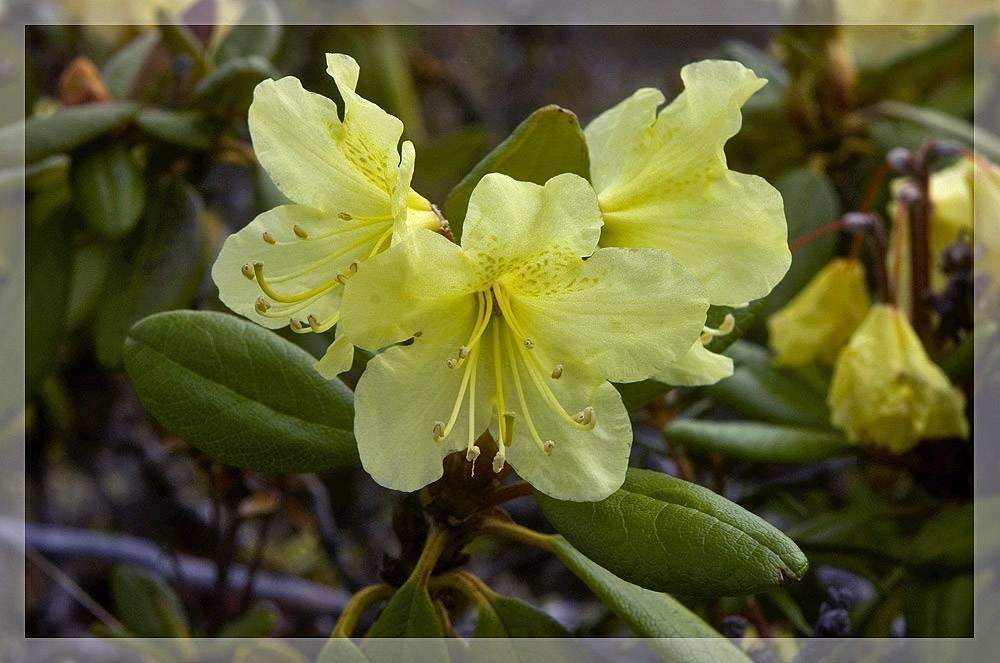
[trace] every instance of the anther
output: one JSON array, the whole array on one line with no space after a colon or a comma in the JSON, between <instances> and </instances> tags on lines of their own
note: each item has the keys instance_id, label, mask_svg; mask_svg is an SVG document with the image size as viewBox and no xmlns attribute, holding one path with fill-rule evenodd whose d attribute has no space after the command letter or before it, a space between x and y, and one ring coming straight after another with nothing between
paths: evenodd
<instances>
[{"instance_id":1,"label":"anther","mask_svg":"<svg viewBox=\"0 0 1000 663\"><path fill-rule=\"evenodd\" d=\"M458 360L454 358L449 358L446 363L448 367L448 368L453 369L457 366L458 362Z\"/></svg>"},{"instance_id":2,"label":"anther","mask_svg":"<svg viewBox=\"0 0 1000 663\"><path fill-rule=\"evenodd\" d=\"M272 245L276 243L276 242L273 236L268 230L263 233L263 240L267 243Z\"/></svg>"},{"instance_id":3,"label":"anther","mask_svg":"<svg viewBox=\"0 0 1000 663\"><path fill-rule=\"evenodd\" d=\"M470 353L470 347L463 345L459 347L458 354L459 359L463 359L467 358Z\"/></svg>"},{"instance_id":4,"label":"anther","mask_svg":"<svg viewBox=\"0 0 1000 663\"><path fill-rule=\"evenodd\" d=\"M477 445L473 445L467 449L466 458L468 462L473 463L477 460L481 453L481 449Z\"/></svg>"},{"instance_id":5,"label":"anther","mask_svg":"<svg viewBox=\"0 0 1000 663\"><path fill-rule=\"evenodd\" d=\"M723 321L718 330L719 335L728 335L734 330L735 326L735 317L731 313L727 313Z\"/></svg>"},{"instance_id":6,"label":"anther","mask_svg":"<svg viewBox=\"0 0 1000 663\"><path fill-rule=\"evenodd\" d=\"M289 323L290 326L294 331L299 332L303 331L304 328L300 321L294 318L290 318Z\"/></svg>"},{"instance_id":7,"label":"anther","mask_svg":"<svg viewBox=\"0 0 1000 663\"><path fill-rule=\"evenodd\" d=\"M436 421L433 427L433 434L436 441L440 440L444 438L445 427L445 423L441 421Z\"/></svg>"},{"instance_id":8,"label":"anther","mask_svg":"<svg viewBox=\"0 0 1000 663\"><path fill-rule=\"evenodd\" d=\"M593 407L588 406L572 417L578 424L589 425L593 420Z\"/></svg>"},{"instance_id":9,"label":"anther","mask_svg":"<svg viewBox=\"0 0 1000 663\"><path fill-rule=\"evenodd\" d=\"M533 349L535 345L533 341L529 338L525 338L523 341L524 346L529 349Z\"/></svg>"},{"instance_id":10,"label":"anther","mask_svg":"<svg viewBox=\"0 0 1000 663\"><path fill-rule=\"evenodd\" d=\"M347 221L349 221L353 219L352 215L346 212L342 211L343 212L339 212L337 216L342 220Z\"/></svg>"},{"instance_id":11,"label":"anther","mask_svg":"<svg viewBox=\"0 0 1000 663\"><path fill-rule=\"evenodd\" d=\"M303 239L308 238L308 233L300 226L296 224L293 227L293 231L298 238Z\"/></svg>"},{"instance_id":12,"label":"anther","mask_svg":"<svg viewBox=\"0 0 1000 663\"><path fill-rule=\"evenodd\" d=\"M307 318L307 321L311 329L316 333L320 333L320 323L318 319L314 315L310 314Z\"/></svg>"},{"instance_id":13,"label":"anther","mask_svg":"<svg viewBox=\"0 0 1000 663\"><path fill-rule=\"evenodd\" d=\"M269 310L271 305L270 302L261 296L256 299L255 304L255 309L258 313L263 314Z\"/></svg>"},{"instance_id":14,"label":"anther","mask_svg":"<svg viewBox=\"0 0 1000 663\"><path fill-rule=\"evenodd\" d=\"M495 473L500 473L504 467L505 461L505 457L503 453L499 452L494 456L492 463L492 468Z\"/></svg>"},{"instance_id":15,"label":"anther","mask_svg":"<svg viewBox=\"0 0 1000 663\"><path fill-rule=\"evenodd\" d=\"M543 443L543 450L546 455L551 455L553 449L555 445L554 440L545 440Z\"/></svg>"},{"instance_id":16,"label":"anther","mask_svg":"<svg viewBox=\"0 0 1000 663\"><path fill-rule=\"evenodd\" d=\"M241 270L242 274L248 279L253 280L255 275L253 263L246 263L242 265Z\"/></svg>"},{"instance_id":17,"label":"anther","mask_svg":"<svg viewBox=\"0 0 1000 663\"><path fill-rule=\"evenodd\" d=\"M552 379L558 379L562 376L563 372L563 368L564 368L562 364L557 364L553 369L551 373Z\"/></svg>"},{"instance_id":18,"label":"anther","mask_svg":"<svg viewBox=\"0 0 1000 663\"><path fill-rule=\"evenodd\" d=\"M340 274L339 274L335 277L338 283L342 284L340 285L345 285L348 277L344 274L342 273Z\"/></svg>"},{"instance_id":19,"label":"anther","mask_svg":"<svg viewBox=\"0 0 1000 663\"><path fill-rule=\"evenodd\" d=\"M359 268L359 264L358 261L352 261L352 262L349 266L349 270L353 275L353 273L357 273Z\"/></svg>"}]
</instances>

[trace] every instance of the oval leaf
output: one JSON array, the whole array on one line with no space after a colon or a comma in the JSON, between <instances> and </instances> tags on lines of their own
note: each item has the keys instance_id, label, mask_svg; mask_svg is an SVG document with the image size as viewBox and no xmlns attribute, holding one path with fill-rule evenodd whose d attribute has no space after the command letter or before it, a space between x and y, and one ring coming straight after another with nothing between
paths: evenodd
<instances>
[{"instance_id":1,"label":"oval leaf","mask_svg":"<svg viewBox=\"0 0 1000 663\"><path fill-rule=\"evenodd\" d=\"M476 625L472 636L478 638L560 638L571 637L570 633L558 622L549 615L518 599L497 595L493 595L490 600L479 607Z\"/></svg>"},{"instance_id":2,"label":"oval leaf","mask_svg":"<svg viewBox=\"0 0 1000 663\"><path fill-rule=\"evenodd\" d=\"M102 70L102 75L112 96L116 98L131 98L138 82L155 48L160 42L160 36L154 31L149 31L137 37L114 53L105 64Z\"/></svg>"},{"instance_id":3,"label":"oval leaf","mask_svg":"<svg viewBox=\"0 0 1000 663\"><path fill-rule=\"evenodd\" d=\"M246 56L229 60L216 69L199 82L194 91L195 103L214 115L226 115L230 114L245 115L251 103L254 87L261 81L267 78L274 78L278 75L269 62L258 56Z\"/></svg>"},{"instance_id":4,"label":"oval leaf","mask_svg":"<svg viewBox=\"0 0 1000 663\"><path fill-rule=\"evenodd\" d=\"M806 558L793 541L765 521L732 502L703 487L653 471L630 468L623 487L604 501L593 503L558 501L537 492L536 499L552 525L584 554L619 577L649 589L695 596L726 596L759 593L790 579L800 579L808 566Z\"/></svg>"},{"instance_id":5,"label":"oval leaf","mask_svg":"<svg viewBox=\"0 0 1000 663\"><path fill-rule=\"evenodd\" d=\"M543 184L550 178L563 173L574 173L589 179L589 155L584 137L576 115L570 111L555 105L549 105L536 110L515 129L512 134L480 161L450 193L443 207L443 211L456 237L460 239L462 226L472 191L484 175L493 172L503 173L519 180Z\"/></svg>"},{"instance_id":6,"label":"oval leaf","mask_svg":"<svg viewBox=\"0 0 1000 663\"><path fill-rule=\"evenodd\" d=\"M100 136L127 123L138 112L138 105L131 102L105 102L63 108L48 116L29 118L25 124L25 163L31 163L58 153L67 153Z\"/></svg>"},{"instance_id":7,"label":"oval leaf","mask_svg":"<svg viewBox=\"0 0 1000 663\"><path fill-rule=\"evenodd\" d=\"M29 396L39 387L55 365L58 346L64 335L72 277L72 242L66 240L71 235L72 219L65 209L58 209L52 213L29 224L25 244L24 319L25 386Z\"/></svg>"},{"instance_id":8,"label":"oval leaf","mask_svg":"<svg viewBox=\"0 0 1000 663\"><path fill-rule=\"evenodd\" d=\"M122 237L134 228L143 211L145 204L145 184L142 171L124 145L116 144L109 147L87 150L73 157L70 174L70 180L76 207L87 223L96 231L109 238Z\"/></svg>"},{"instance_id":9,"label":"oval leaf","mask_svg":"<svg viewBox=\"0 0 1000 663\"><path fill-rule=\"evenodd\" d=\"M665 438L672 445L681 446L685 449L705 453L718 453L724 456L753 462L796 463L810 463L850 452L851 447L843 435L836 432L751 422L723 422L683 419L672 422L664 431Z\"/></svg>"},{"instance_id":10,"label":"oval leaf","mask_svg":"<svg viewBox=\"0 0 1000 663\"><path fill-rule=\"evenodd\" d=\"M790 371L772 367L769 353L758 345L744 341L737 341L725 353L734 359L734 375L704 389L707 394L733 411L745 417L777 423L830 430L829 411L825 401L825 394Z\"/></svg>"},{"instance_id":11,"label":"oval leaf","mask_svg":"<svg viewBox=\"0 0 1000 663\"><path fill-rule=\"evenodd\" d=\"M114 568L111 578L111 587L116 615L130 632L137 636L145 638L161 638L188 637L189 629L187 617L179 597L162 579L141 569L128 566L119 566Z\"/></svg>"},{"instance_id":12,"label":"oval leaf","mask_svg":"<svg viewBox=\"0 0 1000 663\"><path fill-rule=\"evenodd\" d=\"M654 646L669 660L702 661L749 661L746 656L700 618L671 596L646 589L625 581L600 566L576 549L562 536L552 538L553 551L567 567L579 578L639 637L659 639Z\"/></svg>"},{"instance_id":13,"label":"oval leaf","mask_svg":"<svg viewBox=\"0 0 1000 663\"><path fill-rule=\"evenodd\" d=\"M149 135L174 145L200 151L208 150L214 143L220 134L220 129L217 123L207 118L199 111L176 111L150 108L140 111L136 118L136 124Z\"/></svg>"},{"instance_id":14,"label":"oval leaf","mask_svg":"<svg viewBox=\"0 0 1000 663\"><path fill-rule=\"evenodd\" d=\"M275 4L269 0L251 0L234 26L228 31L216 50L216 62L221 63L240 57L255 55L268 60L273 57L279 46L282 34L281 16Z\"/></svg>"},{"instance_id":15,"label":"oval leaf","mask_svg":"<svg viewBox=\"0 0 1000 663\"><path fill-rule=\"evenodd\" d=\"M357 461L357 451L352 432L353 400L351 392L339 381L326 381L313 370L314 358L302 349L248 320L217 312L174 311L147 317L130 329L125 346L125 367L143 405L162 425L218 461L263 472L313 472Z\"/></svg>"}]
</instances>

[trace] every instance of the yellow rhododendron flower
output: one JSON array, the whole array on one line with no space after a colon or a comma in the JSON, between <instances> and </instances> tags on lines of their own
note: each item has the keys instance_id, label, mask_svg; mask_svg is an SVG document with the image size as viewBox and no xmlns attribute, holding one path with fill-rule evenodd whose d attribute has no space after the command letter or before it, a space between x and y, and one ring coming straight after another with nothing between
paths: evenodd
<instances>
[{"instance_id":1,"label":"yellow rhododendron flower","mask_svg":"<svg viewBox=\"0 0 1000 663\"><path fill-rule=\"evenodd\" d=\"M973 230L973 192L974 166L972 158L962 158L953 165L932 174L929 179L929 188L931 203L931 215L929 221L929 252L931 264L930 285L932 291L939 292L947 286L947 277L941 268L941 258L947 246L961 238L965 233L971 241ZM910 238L908 218L904 216L902 226L895 230L902 234L892 242L888 257L890 273L899 276L895 288L900 307L905 311L911 310ZM907 181L904 177L892 181L890 186L894 198ZM888 213L895 222L899 217L899 205L893 198L888 207Z\"/></svg>"},{"instance_id":2,"label":"yellow rhododendron flower","mask_svg":"<svg viewBox=\"0 0 1000 663\"><path fill-rule=\"evenodd\" d=\"M864 268L857 259L837 258L824 266L789 303L770 317L767 322L770 342L776 356L775 364L786 366L800 366L817 359L832 364L867 314L870 302L866 286Z\"/></svg>"},{"instance_id":3,"label":"yellow rhododendron flower","mask_svg":"<svg viewBox=\"0 0 1000 663\"><path fill-rule=\"evenodd\" d=\"M561 500L600 501L622 486L633 436L628 414L611 381L643 380L684 353L703 326L708 303L698 280L663 252L651 249L597 248L602 221L592 187L581 177L564 173L541 186L490 173L472 191L460 246L437 233L421 230L361 265L344 297L341 331L353 344L376 353L357 386L355 430L363 466L382 486L412 492L442 476L442 457L462 449L471 462L481 453L476 439L489 428L499 443L492 469L499 472L506 462L542 492Z\"/></svg>"},{"instance_id":4,"label":"yellow rhododendron flower","mask_svg":"<svg viewBox=\"0 0 1000 663\"><path fill-rule=\"evenodd\" d=\"M961 391L953 387L944 373L927 355L919 339L901 310L891 305L878 304L873 306L837 360L828 398L832 424L845 431L851 443L885 447L893 453L902 453L913 447L922 439L956 436L966 438L970 431L964 412L965 400Z\"/></svg>"},{"instance_id":5,"label":"yellow rhododendron flower","mask_svg":"<svg viewBox=\"0 0 1000 663\"><path fill-rule=\"evenodd\" d=\"M713 305L738 306L767 295L785 274L791 262L782 200L779 192L762 178L728 170L723 148L727 140L737 133L741 125L741 105L766 82L738 62L706 61L685 66L680 73L686 89L671 103L658 112L665 99L659 90L645 87L592 121L584 130L591 158L591 180L597 193L605 224L600 242L601 246L658 248L666 252L697 277L704 286ZM671 384L709 384L732 373L731 361L707 351L693 336L691 350L680 363L654 376Z\"/></svg>"},{"instance_id":6,"label":"yellow rhododendron flower","mask_svg":"<svg viewBox=\"0 0 1000 663\"><path fill-rule=\"evenodd\" d=\"M357 264L385 249L392 241L416 227L440 229L441 223L429 202L410 188L415 156L410 141L398 148L403 129L401 121L355 93L359 72L358 64L347 55L327 54L328 73L333 77L346 104L341 122L334 101L304 90L296 77L264 81L257 86L249 113L249 125L256 155L277 186L293 203L268 210L226 241L211 273L226 306L268 328L290 327L297 332L325 332L337 323L344 284L357 269ZM316 368L328 378L350 367L353 346L338 338Z\"/></svg>"}]
</instances>

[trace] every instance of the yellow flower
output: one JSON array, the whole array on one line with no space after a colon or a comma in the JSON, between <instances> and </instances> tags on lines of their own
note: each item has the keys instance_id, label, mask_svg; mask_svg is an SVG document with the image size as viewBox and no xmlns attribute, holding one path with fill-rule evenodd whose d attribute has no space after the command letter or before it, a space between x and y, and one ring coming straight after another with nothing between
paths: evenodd
<instances>
[{"instance_id":1,"label":"yellow flower","mask_svg":"<svg viewBox=\"0 0 1000 663\"><path fill-rule=\"evenodd\" d=\"M867 316L837 360L828 399L832 424L845 431L851 443L885 447L893 453L904 453L923 439L955 436L966 438L970 432L964 412L965 400L962 392L952 386L943 371L929 359L919 339L900 309L886 304L878 304L871 307Z\"/></svg>"},{"instance_id":2,"label":"yellow flower","mask_svg":"<svg viewBox=\"0 0 1000 663\"><path fill-rule=\"evenodd\" d=\"M780 194L762 178L728 170L723 146L741 127L741 105L766 82L738 62L706 61L685 66L680 73L686 89L672 102L657 113L665 98L657 89L643 88L590 123L585 130L591 161L591 179L598 196L605 223L600 246L658 248L666 252L697 277L707 291L711 304L738 306L767 295L786 273L791 259L787 243L787 228ZM711 354L693 337L691 351L681 363L655 377L673 384L709 384L733 372L729 359Z\"/></svg>"},{"instance_id":3,"label":"yellow flower","mask_svg":"<svg viewBox=\"0 0 1000 663\"><path fill-rule=\"evenodd\" d=\"M343 122L339 118L335 102L305 90L294 76L259 83L249 113L249 124L256 155L279 189L294 203L268 210L226 241L211 273L226 306L270 329L289 325L296 333L325 332L338 322L343 286L356 271L358 263L385 249L393 240L415 228L440 228L440 221L428 201L410 188L415 156L410 141L398 147L403 128L401 121L354 92L360 71L356 62L347 55L327 54L328 73L334 78L345 103ZM339 338L316 368L328 378L349 368L353 353L351 345Z\"/></svg>"},{"instance_id":4,"label":"yellow flower","mask_svg":"<svg viewBox=\"0 0 1000 663\"><path fill-rule=\"evenodd\" d=\"M389 347L371 360L357 387L355 429L363 466L381 485L398 490L414 491L442 476L442 457L463 448L470 462L480 454L475 440L489 428L499 442L492 469L499 472L506 462L538 489L558 499L592 501L606 498L623 483L632 437L628 414L610 381L641 381L685 352L704 324L707 302L698 281L668 255L653 249L597 248L602 220L593 190L585 180L571 173L558 176L541 186L490 173L477 185L471 197L460 247L438 234L421 229L362 265L345 293L342 332L353 344L374 352Z\"/></svg>"},{"instance_id":5,"label":"yellow flower","mask_svg":"<svg viewBox=\"0 0 1000 663\"><path fill-rule=\"evenodd\" d=\"M776 356L775 364L787 366L800 366L817 359L832 364L864 318L870 306L863 267L857 259L837 258L826 264L788 304L768 319L769 339Z\"/></svg>"},{"instance_id":6,"label":"yellow flower","mask_svg":"<svg viewBox=\"0 0 1000 663\"><path fill-rule=\"evenodd\" d=\"M975 268L978 273L987 276L990 292L995 292L1000 284L1000 168L982 158L977 158L975 169L975 194L974 198L976 237L976 257Z\"/></svg>"},{"instance_id":7,"label":"yellow flower","mask_svg":"<svg viewBox=\"0 0 1000 663\"><path fill-rule=\"evenodd\" d=\"M198 4L198 0L144 0L137 2L120 2L105 0L58 0L68 22L82 23L84 31L110 43L120 43L132 34L154 28L158 22L157 13L162 10L181 22L184 14ZM215 16L210 22L215 24L211 39L210 48L216 47L244 10L247 4L245 0L214 0L212 10Z\"/></svg>"},{"instance_id":8,"label":"yellow flower","mask_svg":"<svg viewBox=\"0 0 1000 663\"><path fill-rule=\"evenodd\" d=\"M947 246L958 240L966 233L971 241L973 230L973 192L974 166L972 158L962 158L953 165L932 174L928 181L931 203L931 216L929 220L929 248L931 265L930 286L932 291L939 292L947 286L947 277L941 268L941 258ZM910 237L908 219L904 216L902 226L895 228L901 235L893 241L888 257L890 273L899 275L896 284L897 299L904 312L911 309ZM904 177L892 181L890 187L894 197L888 207L888 213L894 222L899 219L900 209L895 197L906 182Z\"/></svg>"}]
</instances>

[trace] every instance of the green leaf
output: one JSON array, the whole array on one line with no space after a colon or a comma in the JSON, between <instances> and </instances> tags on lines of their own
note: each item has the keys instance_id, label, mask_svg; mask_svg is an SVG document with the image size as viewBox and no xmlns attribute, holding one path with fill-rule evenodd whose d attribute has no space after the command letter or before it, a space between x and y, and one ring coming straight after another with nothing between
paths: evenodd
<instances>
[{"instance_id":1,"label":"green leaf","mask_svg":"<svg viewBox=\"0 0 1000 663\"><path fill-rule=\"evenodd\" d=\"M706 325L718 329L727 314L733 314L735 325L733 331L727 335L715 337L706 347L713 352L722 353L748 331L753 326L763 300L757 300L744 307L711 306L707 314ZM645 380L639 382L619 384L614 385L619 392L628 411L638 410L675 387L655 380Z\"/></svg>"},{"instance_id":2,"label":"green leaf","mask_svg":"<svg viewBox=\"0 0 1000 663\"><path fill-rule=\"evenodd\" d=\"M974 518L973 504L971 502L961 506L947 506L922 525L915 538L904 547L911 564L926 566L938 572L947 569L960 571L972 569L973 564Z\"/></svg>"},{"instance_id":3,"label":"green leaf","mask_svg":"<svg viewBox=\"0 0 1000 663\"><path fill-rule=\"evenodd\" d=\"M457 239L461 236L461 230L472 191L484 175L493 172L503 173L519 180L543 184L550 178L562 173L573 173L589 178L589 156L585 140L576 115L570 111L555 105L548 105L535 111L516 128L511 135L482 159L449 194L443 206L443 211Z\"/></svg>"},{"instance_id":4,"label":"green leaf","mask_svg":"<svg viewBox=\"0 0 1000 663\"><path fill-rule=\"evenodd\" d=\"M906 586L904 602L904 613L906 620L906 636L926 638L958 638L971 637L973 633L974 586L972 574L967 574L951 578L926 580L912 579Z\"/></svg>"},{"instance_id":5,"label":"green leaf","mask_svg":"<svg viewBox=\"0 0 1000 663\"><path fill-rule=\"evenodd\" d=\"M263 640L246 644L241 644L237 646L230 660L234 663L309 663L309 659L294 647L279 640ZM213 660L227 660L222 658Z\"/></svg>"},{"instance_id":6,"label":"green leaf","mask_svg":"<svg viewBox=\"0 0 1000 663\"><path fill-rule=\"evenodd\" d=\"M71 331L88 322L96 310L104 291L113 258L113 252L106 243L97 242L78 248L73 255L71 286L67 311L66 328Z\"/></svg>"},{"instance_id":7,"label":"green leaf","mask_svg":"<svg viewBox=\"0 0 1000 663\"><path fill-rule=\"evenodd\" d=\"M704 392L736 413L748 418L809 428L830 429L829 411L825 401L825 393L821 393L810 383L790 371L772 367L769 353L764 348L746 341L737 341L725 353L733 358L735 366L734 375L714 385L703 388Z\"/></svg>"},{"instance_id":8,"label":"green leaf","mask_svg":"<svg viewBox=\"0 0 1000 663\"><path fill-rule=\"evenodd\" d=\"M194 102L204 110L218 116L235 115L245 115L251 103L254 87L261 81L268 78L276 78L278 74L269 62L258 56L244 56L227 61L200 81L194 90Z\"/></svg>"},{"instance_id":9,"label":"green leaf","mask_svg":"<svg viewBox=\"0 0 1000 663\"><path fill-rule=\"evenodd\" d=\"M547 614L520 600L495 594L490 600L479 607L476 624L473 634L474 638L561 638L572 636L562 625Z\"/></svg>"},{"instance_id":10,"label":"green leaf","mask_svg":"<svg viewBox=\"0 0 1000 663\"><path fill-rule=\"evenodd\" d=\"M337 638L330 638L323 647L316 659L316 663L369 663L369 660L353 642L347 638L339 637Z\"/></svg>"},{"instance_id":11,"label":"green leaf","mask_svg":"<svg viewBox=\"0 0 1000 663\"><path fill-rule=\"evenodd\" d=\"M130 232L135 226L143 212L146 200L144 176L141 168L123 144L112 144L85 150L74 156L70 172L70 181L76 208L91 228L108 238L118 238Z\"/></svg>"},{"instance_id":12,"label":"green leaf","mask_svg":"<svg viewBox=\"0 0 1000 663\"><path fill-rule=\"evenodd\" d=\"M680 419L672 422L664 431L665 438L671 446L682 446L685 450L706 453L718 453L724 456L752 462L779 463L813 463L827 458L850 453L852 448L844 437L838 432L751 422L724 422L689 419Z\"/></svg>"},{"instance_id":13,"label":"green leaf","mask_svg":"<svg viewBox=\"0 0 1000 663\"><path fill-rule=\"evenodd\" d=\"M265 604L253 607L236 619L223 626L214 637L219 638L260 638L270 636L276 628L280 615L276 608L270 605Z\"/></svg>"},{"instance_id":14,"label":"green leaf","mask_svg":"<svg viewBox=\"0 0 1000 663\"><path fill-rule=\"evenodd\" d=\"M162 425L218 461L263 472L313 472L357 461L357 451L352 432L353 394L339 381L325 380L313 369L314 357L270 331L242 318L215 312L175 311L147 317L131 328L125 346L125 367L144 407Z\"/></svg>"},{"instance_id":15,"label":"green leaf","mask_svg":"<svg viewBox=\"0 0 1000 663\"><path fill-rule=\"evenodd\" d=\"M25 124L25 163L32 163L58 153L67 153L94 139L127 123L138 112L138 105L132 102L104 102L62 108L51 115L30 117Z\"/></svg>"},{"instance_id":16,"label":"green leaf","mask_svg":"<svg viewBox=\"0 0 1000 663\"><path fill-rule=\"evenodd\" d=\"M169 143L194 150L203 151L210 149L220 135L221 128L218 123L198 111L176 111L152 108L147 108L139 112L136 118L137 125L147 134Z\"/></svg>"},{"instance_id":17,"label":"green leaf","mask_svg":"<svg viewBox=\"0 0 1000 663\"><path fill-rule=\"evenodd\" d=\"M182 604L175 592L160 578L136 567L118 566L113 569L111 579L111 588L116 616L129 631L137 636L145 638L184 638L190 635L187 617Z\"/></svg>"},{"instance_id":18,"label":"green leaf","mask_svg":"<svg viewBox=\"0 0 1000 663\"><path fill-rule=\"evenodd\" d=\"M208 70L208 63L201 43L191 29L184 25L179 23L165 9L157 9L156 18L160 34L167 49L172 55L184 57L190 60L193 73L198 78Z\"/></svg>"},{"instance_id":19,"label":"green leaf","mask_svg":"<svg viewBox=\"0 0 1000 663\"><path fill-rule=\"evenodd\" d=\"M416 151L420 164L414 173L412 187L431 200L443 200L448 192L479 160L489 152L491 144L489 132L481 125L466 125L434 140L416 146Z\"/></svg>"},{"instance_id":20,"label":"green leaf","mask_svg":"<svg viewBox=\"0 0 1000 663\"><path fill-rule=\"evenodd\" d=\"M257 56L269 60L274 56L279 47L282 36L282 22L280 13L274 3L269 0L250 0L239 18L219 44L215 56L217 62L221 64L233 59L248 56Z\"/></svg>"},{"instance_id":21,"label":"green leaf","mask_svg":"<svg viewBox=\"0 0 1000 663\"><path fill-rule=\"evenodd\" d=\"M121 363L122 345L130 327L136 320L156 312L187 305L195 293L201 276L204 246L200 219L201 205L192 189L179 176L167 176L155 185L149 197L141 241L111 277L119 282L119 287L106 295L97 316L94 331L97 357L103 366L116 369Z\"/></svg>"},{"instance_id":22,"label":"green leaf","mask_svg":"<svg viewBox=\"0 0 1000 663\"><path fill-rule=\"evenodd\" d=\"M397 590L369 631L368 638L442 638L446 636L438 619L436 611L423 580L419 578L411 578Z\"/></svg>"},{"instance_id":23,"label":"green leaf","mask_svg":"<svg viewBox=\"0 0 1000 663\"><path fill-rule=\"evenodd\" d=\"M836 192L830 179L820 169L804 166L786 172L773 183L782 195L788 229L788 239L792 242L838 219L841 211ZM796 249L792 254L792 262L787 274L764 300L762 320L782 307L798 293L806 284L833 256L837 243L836 232Z\"/></svg>"},{"instance_id":24,"label":"green leaf","mask_svg":"<svg viewBox=\"0 0 1000 663\"><path fill-rule=\"evenodd\" d=\"M68 240L72 233L72 218L63 207L29 224L25 244L26 273L24 287L24 321L25 385L28 397L39 387L55 365L58 346L64 334L71 283L72 255L72 242Z\"/></svg>"},{"instance_id":25,"label":"green leaf","mask_svg":"<svg viewBox=\"0 0 1000 663\"><path fill-rule=\"evenodd\" d=\"M977 151L992 161L996 162L1000 161L1000 138L981 127L976 127L955 116L928 108L895 101L884 101L875 105L871 110L879 116L909 123L928 131L936 138L956 140Z\"/></svg>"},{"instance_id":26,"label":"green leaf","mask_svg":"<svg viewBox=\"0 0 1000 663\"><path fill-rule=\"evenodd\" d=\"M743 653L722 637L700 618L671 596L640 587L619 578L584 555L560 535L552 539L554 552L564 564L594 592L639 638L659 638L655 645L665 660L690 661L750 661Z\"/></svg>"},{"instance_id":27,"label":"green leaf","mask_svg":"<svg viewBox=\"0 0 1000 663\"><path fill-rule=\"evenodd\" d=\"M536 499L549 521L570 543L590 558L622 579L648 589L694 596L725 596L751 594L765 591L790 579L799 580L808 568L808 561L792 540L764 520L706 488L653 471L630 468L621 489L604 500L594 503L558 501L535 491Z\"/></svg>"},{"instance_id":28,"label":"green leaf","mask_svg":"<svg viewBox=\"0 0 1000 663\"><path fill-rule=\"evenodd\" d=\"M111 95L116 98L124 99L131 98L134 94L136 85L143 73L146 65L155 48L160 42L160 35L154 31L149 31L137 37L114 53L105 64L102 70L102 75Z\"/></svg>"}]
</instances>

